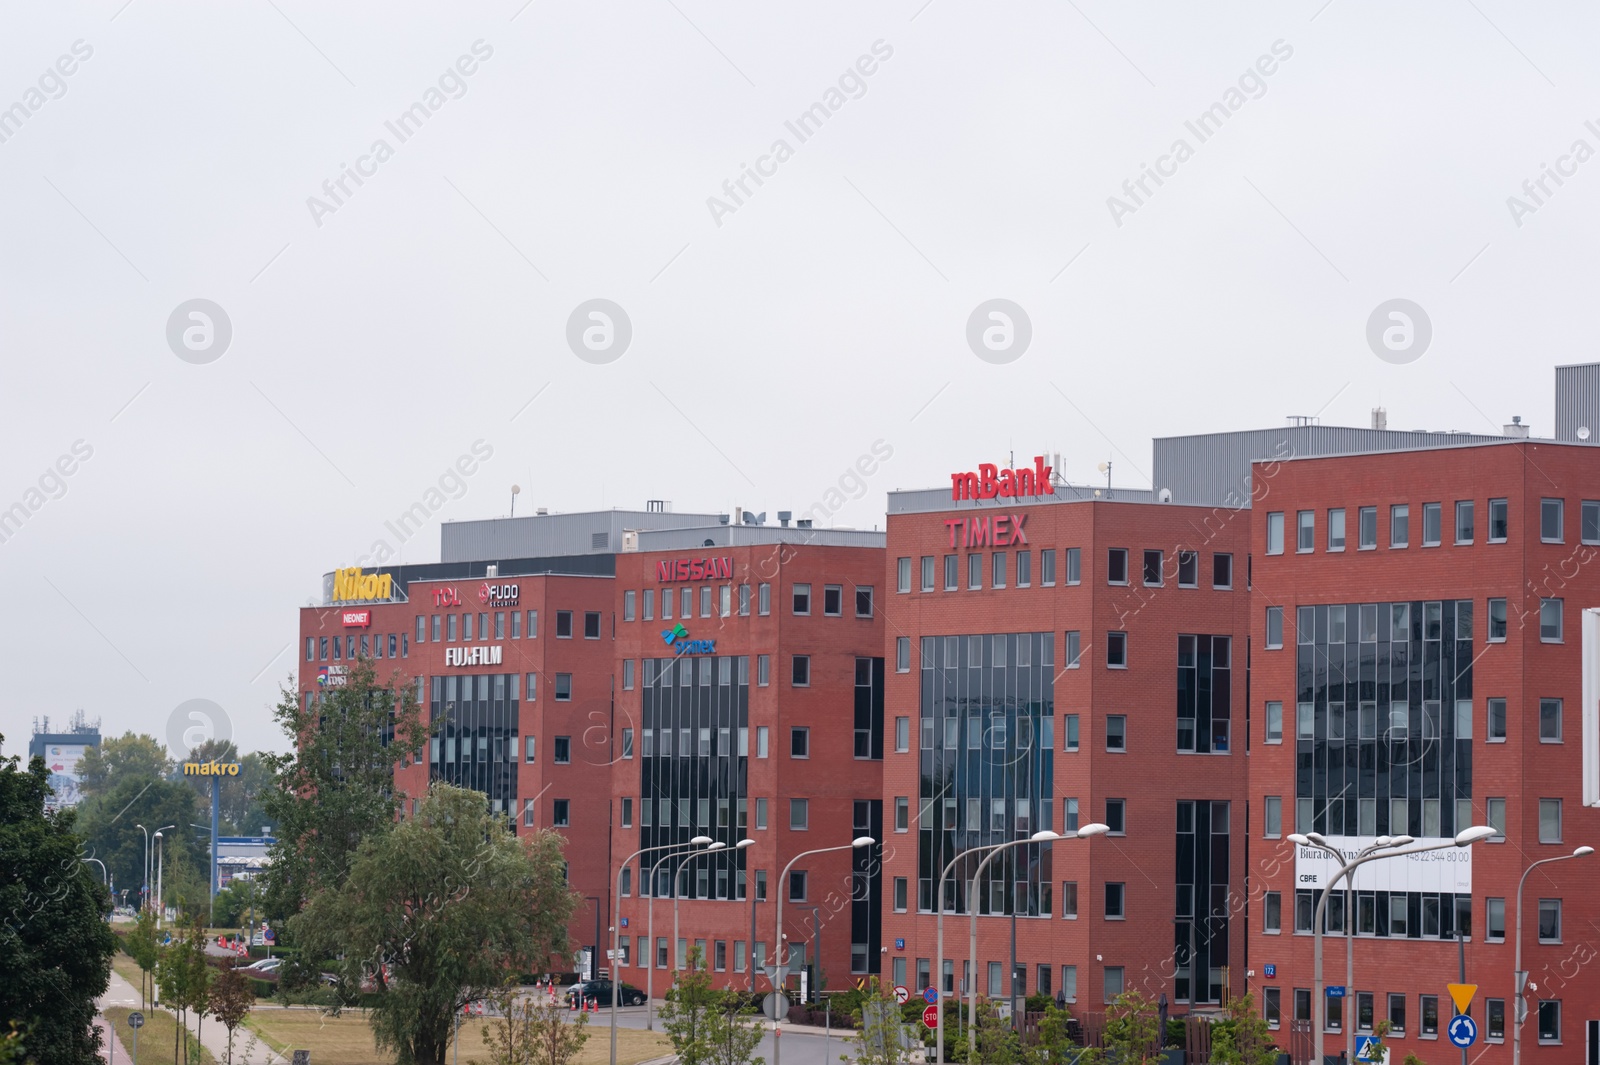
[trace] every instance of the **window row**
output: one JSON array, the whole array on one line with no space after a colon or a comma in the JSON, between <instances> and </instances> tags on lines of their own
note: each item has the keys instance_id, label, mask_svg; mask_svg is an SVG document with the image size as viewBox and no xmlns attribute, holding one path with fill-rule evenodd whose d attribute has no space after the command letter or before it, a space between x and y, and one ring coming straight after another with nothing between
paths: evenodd
<instances>
[{"instance_id":1,"label":"window row","mask_svg":"<svg viewBox=\"0 0 1600 1065\"><path fill-rule=\"evenodd\" d=\"M1347 1001L1353 1001L1355 1032L1368 1034L1374 1030L1376 993L1356 990L1350 997L1329 995L1325 997L1325 1032L1343 1031ZM1542 999L1537 1001L1537 1037L1540 1044L1552 1045L1561 1043L1561 999ZM1491 1043L1504 1042L1507 1030L1507 999L1487 997L1484 1001L1484 1037ZM1418 1035L1426 1040L1439 1037L1441 1020L1439 995L1418 995ZM1387 1019L1390 1026L1389 1039L1403 1038L1408 1034L1407 995L1389 992L1386 997ZM1263 994L1263 1015L1270 1029L1278 1029L1281 1024L1281 988L1265 987ZM1294 988L1294 1021L1312 1023L1312 991L1308 988ZM1446 998L1445 1025L1452 1014ZM1477 1007L1475 1003L1467 1011L1471 1016Z\"/></svg>"},{"instance_id":2,"label":"window row","mask_svg":"<svg viewBox=\"0 0 1600 1065\"><path fill-rule=\"evenodd\" d=\"M1566 543L1565 499L1541 498L1539 514L1539 534L1541 543ZM1424 502L1420 510L1420 546L1437 547L1444 543L1444 502ZM1411 504L1391 504L1388 509L1388 548L1401 550L1412 545ZM1453 544L1471 545L1477 536L1477 509L1475 500L1460 500L1453 502ZM1379 545L1379 510L1378 506L1356 507L1357 550L1375 550ZM1509 536L1509 502L1505 497L1487 500L1487 543L1505 543ZM1324 550L1337 553L1346 550L1346 508L1329 508L1324 515ZM1313 553L1316 547L1318 510L1296 510L1296 554ZM1586 544L1600 544L1600 501L1583 500L1580 504L1579 542ZM1277 511L1266 514L1266 554L1284 554L1286 512Z\"/></svg>"},{"instance_id":3,"label":"window row","mask_svg":"<svg viewBox=\"0 0 1600 1065\"><path fill-rule=\"evenodd\" d=\"M1344 605L1328 605L1328 627L1325 643L1379 643L1378 604L1361 604L1353 610ZM1423 640L1440 640L1443 611L1453 608L1456 640L1469 641L1473 638L1473 602L1469 600L1424 602L1420 620ZM1564 598L1544 597L1539 600L1536 618L1532 609L1518 614L1519 627L1537 622L1541 643L1564 643ZM1502 597L1491 597L1486 600L1487 623L1485 630L1485 643L1505 643L1509 636L1509 599ZM1267 606L1266 610L1264 647L1270 651L1284 648L1284 606ZM1315 606L1299 606L1297 610L1297 645L1311 645L1321 642L1315 628ZM1388 604L1394 612L1393 624L1389 627L1395 641L1404 641L1410 637L1410 603Z\"/></svg>"},{"instance_id":4,"label":"window row","mask_svg":"<svg viewBox=\"0 0 1600 1065\"><path fill-rule=\"evenodd\" d=\"M409 641L406 634L367 634L363 633L316 637L308 636L304 637L304 660L308 662L315 661L339 661L370 657L374 659L409 657Z\"/></svg>"},{"instance_id":5,"label":"window row","mask_svg":"<svg viewBox=\"0 0 1600 1065\"><path fill-rule=\"evenodd\" d=\"M1026 550L1013 552L967 553L965 590L983 590L987 568L989 589L1004 589L1012 582L1017 589L1034 586L1033 552ZM1198 588L1200 579L1200 552L1181 548L1170 557L1161 549L1147 549L1142 552L1143 585L1155 588L1174 581L1180 588ZM1107 584L1129 585L1130 549L1117 547L1107 549ZM1211 588L1225 590L1233 587L1233 561L1231 553L1212 554ZM940 557L931 555L919 557L919 591L932 593L940 588ZM1080 548L1061 548L1061 584L1071 586L1082 583ZM1057 549L1041 549L1038 553L1038 586L1051 588L1057 584ZM947 592L961 589L961 556L955 553L942 556L942 590ZM913 584L912 557L897 558L897 592L911 593Z\"/></svg>"},{"instance_id":6,"label":"window row","mask_svg":"<svg viewBox=\"0 0 1600 1065\"><path fill-rule=\"evenodd\" d=\"M696 587L685 586L680 588L664 587L659 590L659 615L662 620L673 620L675 616L682 619L695 617ZM733 616L735 585L724 584L716 587L704 585L698 587L698 616L704 618ZM641 590L628 589L623 592L623 622L652 621L657 617L658 589L649 588ZM830 584L821 586L821 616L843 617L846 594L846 585ZM811 616L814 610L813 586L809 583L796 583L791 586L791 611L796 616ZM853 585L854 617L871 619L874 615L874 586ZM755 587L755 609L759 616L770 616L772 592L770 583L763 582ZM752 607L752 585L740 583L737 587L737 612L739 616L750 616Z\"/></svg>"},{"instance_id":7,"label":"window row","mask_svg":"<svg viewBox=\"0 0 1600 1065\"><path fill-rule=\"evenodd\" d=\"M1318 734L1314 702L1297 703L1296 740L1302 742L1341 742L1383 739L1398 741L1409 739L1409 704L1404 701L1393 701L1382 715L1375 701L1360 701L1352 708L1346 703L1330 703L1324 716L1322 734ZM1557 698L1539 698L1537 715L1538 739L1541 744L1565 743L1564 700ZM1508 742L1508 700L1504 697L1489 697L1484 700L1484 743L1496 744ZM1281 744L1284 740L1283 702L1267 701L1264 705L1264 744ZM1474 713L1471 699L1460 699L1454 705L1454 732L1456 739L1471 739L1474 734ZM1424 700L1421 727L1423 738L1439 738L1441 705L1438 700Z\"/></svg>"}]
</instances>

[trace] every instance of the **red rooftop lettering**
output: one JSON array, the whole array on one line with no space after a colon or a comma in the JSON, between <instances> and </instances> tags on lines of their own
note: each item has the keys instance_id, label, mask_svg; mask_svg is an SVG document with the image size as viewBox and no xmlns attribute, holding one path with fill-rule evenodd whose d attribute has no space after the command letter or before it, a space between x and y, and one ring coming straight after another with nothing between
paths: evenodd
<instances>
[{"instance_id":1,"label":"red rooftop lettering","mask_svg":"<svg viewBox=\"0 0 1600 1065\"><path fill-rule=\"evenodd\" d=\"M721 579L731 579L733 575L733 558L730 556L693 559L688 558L659 561L657 567L658 580L665 582L672 581L691 581Z\"/></svg>"},{"instance_id":2,"label":"red rooftop lettering","mask_svg":"<svg viewBox=\"0 0 1600 1065\"><path fill-rule=\"evenodd\" d=\"M1043 455L1035 457L1034 468L1000 469L994 464L980 464L978 472L951 473L953 500L1007 498L1050 495L1054 492L1051 476L1053 468L1045 464Z\"/></svg>"},{"instance_id":3,"label":"red rooftop lettering","mask_svg":"<svg viewBox=\"0 0 1600 1065\"><path fill-rule=\"evenodd\" d=\"M949 531L949 548L1001 547L1028 544L1024 526L1028 515L1012 513L989 516L976 516L969 518L946 519L944 523Z\"/></svg>"}]
</instances>

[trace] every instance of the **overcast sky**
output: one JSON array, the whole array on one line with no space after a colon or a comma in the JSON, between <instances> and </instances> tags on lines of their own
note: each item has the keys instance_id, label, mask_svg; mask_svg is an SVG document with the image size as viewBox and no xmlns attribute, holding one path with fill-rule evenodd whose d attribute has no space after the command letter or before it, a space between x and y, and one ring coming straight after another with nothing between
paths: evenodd
<instances>
[{"instance_id":1,"label":"overcast sky","mask_svg":"<svg viewBox=\"0 0 1600 1065\"><path fill-rule=\"evenodd\" d=\"M1550 433L1552 365L1591 360L1597 202L1600 145L1596 9L1578 4L1310 2L1157 6L1122 3L643 3L325 4L280 0L216 4L107 1L6 7L0 42L0 344L4 344L0 509L22 504L0 545L7 675L0 727L15 754L37 716L98 715L106 732L166 732L180 703L214 701L245 749L282 745L267 712L291 667L297 616L329 569L356 561L474 445L493 452L402 551L408 563L438 560L438 522L503 515L519 482L519 510L630 507L661 497L683 510L811 508L880 439L894 454L834 522L880 527L886 490L934 485L980 461L1060 450L1068 478L1088 481L1109 457L1117 483L1146 486L1151 436L1277 425L1289 414L1360 426L1381 403L1393 427L1495 431L1514 414ZM1393 299L1413 300L1428 322L1383 319L1401 349L1382 360L1368 341L1368 318ZM989 299L1011 300L1028 320L978 318L997 350L969 345L969 317ZM581 319L576 355L568 320L592 299L611 300L628 318Z\"/></svg>"}]
</instances>

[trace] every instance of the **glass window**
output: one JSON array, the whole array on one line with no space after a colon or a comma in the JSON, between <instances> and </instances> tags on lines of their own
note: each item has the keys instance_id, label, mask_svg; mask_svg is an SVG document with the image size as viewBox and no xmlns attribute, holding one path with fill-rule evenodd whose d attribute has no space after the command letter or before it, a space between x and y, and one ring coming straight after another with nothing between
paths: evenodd
<instances>
[{"instance_id":1,"label":"glass window","mask_svg":"<svg viewBox=\"0 0 1600 1065\"><path fill-rule=\"evenodd\" d=\"M1213 557L1213 589L1232 589L1233 565L1233 558L1231 553L1215 553Z\"/></svg>"},{"instance_id":2,"label":"glass window","mask_svg":"<svg viewBox=\"0 0 1600 1065\"><path fill-rule=\"evenodd\" d=\"M1267 606L1266 611L1266 647L1270 649L1281 648L1283 644L1283 606Z\"/></svg>"},{"instance_id":3,"label":"glass window","mask_svg":"<svg viewBox=\"0 0 1600 1065\"><path fill-rule=\"evenodd\" d=\"M1560 499L1545 498L1541 500L1540 515L1540 534L1542 542L1553 543L1564 542L1564 501Z\"/></svg>"},{"instance_id":4,"label":"glass window","mask_svg":"<svg viewBox=\"0 0 1600 1065\"><path fill-rule=\"evenodd\" d=\"M1263 807L1263 834L1265 838L1279 838L1282 833L1281 827L1282 813L1282 796L1265 796Z\"/></svg>"},{"instance_id":5,"label":"glass window","mask_svg":"<svg viewBox=\"0 0 1600 1065\"><path fill-rule=\"evenodd\" d=\"M1541 943L1560 943L1561 937L1562 899L1539 899L1538 938Z\"/></svg>"},{"instance_id":6,"label":"glass window","mask_svg":"<svg viewBox=\"0 0 1600 1065\"><path fill-rule=\"evenodd\" d=\"M1107 799L1105 823L1110 830L1109 834L1120 835L1125 834L1125 799Z\"/></svg>"},{"instance_id":7,"label":"glass window","mask_svg":"<svg viewBox=\"0 0 1600 1065\"><path fill-rule=\"evenodd\" d=\"M1269 512L1266 516L1266 554L1274 555L1283 553L1284 533L1284 512Z\"/></svg>"},{"instance_id":8,"label":"glass window","mask_svg":"<svg viewBox=\"0 0 1600 1065\"><path fill-rule=\"evenodd\" d=\"M570 639L573 634L573 611L556 611L556 637L563 639Z\"/></svg>"},{"instance_id":9,"label":"glass window","mask_svg":"<svg viewBox=\"0 0 1600 1065\"><path fill-rule=\"evenodd\" d=\"M1123 994L1125 986L1125 971L1123 966L1107 966L1104 970L1104 1001L1110 1003Z\"/></svg>"},{"instance_id":10,"label":"glass window","mask_svg":"<svg viewBox=\"0 0 1600 1065\"><path fill-rule=\"evenodd\" d=\"M1508 623L1507 600L1503 598L1489 598L1488 602L1488 629L1487 638L1488 642L1505 642L1508 635Z\"/></svg>"},{"instance_id":11,"label":"glass window","mask_svg":"<svg viewBox=\"0 0 1600 1065\"><path fill-rule=\"evenodd\" d=\"M1455 503L1455 544L1469 544L1473 542L1475 535L1475 511L1474 500L1462 500ZM1491 501L1491 525L1493 524L1492 515L1495 501Z\"/></svg>"},{"instance_id":12,"label":"glass window","mask_svg":"<svg viewBox=\"0 0 1600 1065\"><path fill-rule=\"evenodd\" d=\"M1442 536L1442 503L1424 503L1422 511L1423 518L1422 539L1423 546L1440 546Z\"/></svg>"},{"instance_id":13,"label":"glass window","mask_svg":"<svg viewBox=\"0 0 1600 1065\"><path fill-rule=\"evenodd\" d=\"M1506 797L1493 797L1485 799L1485 821L1487 825L1495 830L1495 836L1491 837L1491 842L1503 842L1505 837L1506 811Z\"/></svg>"},{"instance_id":14,"label":"glass window","mask_svg":"<svg viewBox=\"0 0 1600 1065\"><path fill-rule=\"evenodd\" d=\"M798 583L792 586L792 608L795 615L810 615L811 589L810 583Z\"/></svg>"},{"instance_id":15,"label":"glass window","mask_svg":"<svg viewBox=\"0 0 1600 1065\"><path fill-rule=\"evenodd\" d=\"M1077 751L1079 747L1079 714L1069 714L1064 716L1064 751Z\"/></svg>"},{"instance_id":16,"label":"glass window","mask_svg":"<svg viewBox=\"0 0 1600 1065\"><path fill-rule=\"evenodd\" d=\"M1419 999L1421 1022L1421 1032L1424 1036L1437 1035L1438 1029L1438 995L1420 995Z\"/></svg>"},{"instance_id":17,"label":"glass window","mask_svg":"<svg viewBox=\"0 0 1600 1065\"><path fill-rule=\"evenodd\" d=\"M1486 1038L1492 1041L1502 1041L1505 1036L1505 1000L1498 998L1488 998L1486 1002Z\"/></svg>"},{"instance_id":18,"label":"glass window","mask_svg":"<svg viewBox=\"0 0 1600 1065\"><path fill-rule=\"evenodd\" d=\"M636 600L636 590L629 589L624 591L624 622L630 622L635 620Z\"/></svg>"},{"instance_id":19,"label":"glass window","mask_svg":"<svg viewBox=\"0 0 1600 1065\"><path fill-rule=\"evenodd\" d=\"M1269 987L1264 989L1263 998L1263 1017L1269 1029L1278 1029L1281 1024L1281 989L1277 987Z\"/></svg>"},{"instance_id":20,"label":"glass window","mask_svg":"<svg viewBox=\"0 0 1600 1065\"><path fill-rule=\"evenodd\" d=\"M896 638L896 672L910 672L910 638L906 636L901 636Z\"/></svg>"},{"instance_id":21,"label":"glass window","mask_svg":"<svg viewBox=\"0 0 1600 1065\"><path fill-rule=\"evenodd\" d=\"M1561 1042L1561 1000L1540 1000L1537 1007L1538 1025L1538 1039L1541 1044L1552 1044Z\"/></svg>"},{"instance_id":22,"label":"glass window","mask_svg":"<svg viewBox=\"0 0 1600 1065\"><path fill-rule=\"evenodd\" d=\"M1126 668L1128 663L1127 658L1127 632L1109 632L1107 639L1107 668Z\"/></svg>"},{"instance_id":23,"label":"glass window","mask_svg":"<svg viewBox=\"0 0 1600 1065\"><path fill-rule=\"evenodd\" d=\"M995 552L992 556L992 587L996 589L1006 588L1007 583L1007 555L1003 552Z\"/></svg>"},{"instance_id":24,"label":"glass window","mask_svg":"<svg viewBox=\"0 0 1600 1065\"><path fill-rule=\"evenodd\" d=\"M555 681L555 701L570 701L572 696L572 673L557 673Z\"/></svg>"},{"instance_id":25,"label":"glass window","mask_svg":"<svg viewBox=\"0 0 1600 1065\"><path fill-rule=\"evenodd\" d=\"M1541 699L1539 704L1540 710L1539 714L1540 742L1545 743L1559 743L1563 741L1562 699Z\"/></svg>"},{"instance_id":26,"label":"glass window","mask_svg":"<svg viewBox=\"0 0 1600 1065\"><path fill-rule=\"evenodd\" d=\"M1105 918L1117 920L1124 919L1126 915L1124 910L1125 894L1125 884L1117 882L1106 882L1105 887Z\"/></svg>"},{"instance_id":27,"label":"glass window","mask_svg":"<svg viewBox=\"0 0 1600 1065\"><path fill-rule=\"evenodd\" d=\"M771 585L764 582L758 585L757 606L757 612L759 616L769 616L771 609Z\"/></svg>"},{"instance_id":28,"label":"glass window","mask_svg":"<svg viewBox=\"0 0 1600 1065\"><path fill-rule=\"evenodd\" d=\"M1080 667L1081 649L1081 640L1079 631L1074 630L1065 632L1065 652L1064 669L1076 669Z\"/></svg>"},{"instance_id":29,"label":"glass window","mask_svg":"<svg viewBox=\"0 0 1600 1065\"><path fill-rule=\"evenodd\" d=\"M1180 587L1191 588L1198 587L1198 552L1190 550L1179 550L1177 556L1177 580Z\"/></svg>"},{"instance_id":30,"label":"glass window","mask_svg":"<svg viewBox=\"0 0 1600 1065\"><path fill-rule=\"evenodd\" d=\"M1345 548L1346 531L1345 512L1344 508L1332 508L1327 511L1327 550L1331 552L1342 552Z\"/></svg>"},{"instance_id":31,"label":"glass window","mask_svg":"<svg viewBox=\"0 0 1600 1065\"><path fill-rule=\"evenodd\" d=\"M855 594L856 604L855 614L859 618L870 618L874 616L874 587L857 585Z\"/></svg>"},{"instance_id":32,"label":"glass window","mask_svg":"<svg viewBox=\"0 0 1600 1065\"><path fill-rule=\"evenodd\" d=\"M1489 520L1488 541L1492 543L1507 541L1509 526L1509 511L1508 500L1502 498L1488 500L1488 516Z\"/></svg>"},{"instance_id":33,"label":"glass window","mask_svg":"<svg viewBox=\"0 0 1600 1065\"><path fill-rule=\"evenodd\" d=\"M1506 700L1502 698L1489 698L1486 702L1486 742L1504 742L1507 737L1507 719Z\"/></svg>"},{"instance_id":34,"label":"glass window","mask_svg":"<svg viewBox=\"0 0 1600 1065\"><path fill-rule=\"evenodd\" d=\"M1487 941L1503 941L1505 937L1505 901L1503 897L1486 899L1485 908L1485 933Z\"/></svg>"},{"instance_id":35,"label":"glass window","mask_svg":"<svg viewBox=\"0 0 1600 1065\"><path fill-rule=\"evenodd\" d=\"M1143 550L1142 583L1146 586L1161 586L1163 582L1163 565L1164 559L1163 552L1159 550Z\"/></svg>"},{"instance_id":36,"label":"glass window","mask_svg":"<svg viewBox=\"0 0 1600 1065\"><path fill-rule=\"evenodd\" d=\"M921 591L930 592L934 590L935 584L935 556L921 556Z\"/></svg>"},{"instance_id":37,"label":"glass window","mask_svg":"<svg viewBox=\"0 0 1600 1065\"><path fill-rule=\"evenodd\" d=\"M1360 550L1371 550L1377 547L1377 507L1363 507L1358 510L1358 530L1359 542L1358 546Z\"/></svg>"},{"instance_id":38,"label":"glass window","mask_svg":"<svg viewBox=\"0 0 1600 1065\"><path fill-rule=\"evenodd\" d=\"M825 585L824 590L823 616L842 616L843 586L833 585Z\"/></svg>"},{"instance_id":39,"label":"glass window","mask_svg":"<svg viewBox=\"0 0 1600 1065\"><path fill-rule=\"evenodd\" d=\"M794 655L792 663L792 685L796 687L805 687L810 685L809 655Z\"/></svg>"},{"instance_id":40,"label":"glass window","mask_svg":"<svg viewBox=\"0 0 1600 1065\"><path fill-rule=\"evenodd\" d=\"M1069 585L1078 585L1081 580L1081 569L1080 548L1073 547L1063 549L1063 563L1065 570L1065 583Z\"/></svg>"},{"instance_id":41,"label":"glass window","mask_svg":"<svg viewBox=\"0 0 1600 1065\"><path fill-rule=\"evenodd\" d=\"M1403 548L1409 546L1409 506L1404 504L1391 506L1391 548Z\"/></svg>"},{"instance_id":42,"label":"glass window","mask_svg":"<svg viewBox=\"0 0 1600 1065\"><path fill-rule=\"evenodd\" d=\"M1080 828L1080 811L1079 800L1074 797L1066 797L1063 801L1063 817L1064 831L1075 832Z\"/></svg>"},{"instance_id":43,"label":"glass window","mask_svg":"<svg viewBox=\"0 0 1600 1065\"><path fill-rule=\"evenodd\" d=\"M911 589L911 559L907 557L898 557L897 562L897 593L909 593Z\"/></svg>"},{"instance_id":44,"label":"glass window","mask_svg":"<svg viewBox=\"0 0 1600 1065\"><path fill-rule=\"evenodd\" d=\"M1040 554L1040 580L1041 586L1054 586L1056 582L1056 549L1041 549Z\"/></svg>"},{"instance_id":45,"label":"glass window","mask_svg":"<svg viewBox=\"0 0 1600 1065\"><path fill-rule=\"evenodd\" d=\"M1067 881L1062 883L1062 915L1064 919L1076 919L1078 915L1078 885L1076 881Z\"/></svg>"},{"instance_id":46,"label":"glass window","mask_svg":"<svg viewBox=\"0 0 1600 1065\"><path fill-rule=\"evenodd\" d=\"M1297 511L1297 552L1306 553L1314 551L1314 536L1315 530L1314 511L1308 510Z\"/></svg>"},{"instance_id":47,"label":"glass window","mask_svg":"<svg viewBox=\"0 0 1600 1065\"><path fill-rule=\"evenodd\" d=\"M1270 701L1265 704L1265 725L1264 742L1268 744L1281 744L1283 739L1283 710L1282 703L1278 701Z\"/></svg>"},{"instance_id":48,"label":"glass window","mask_svg":"<svg viewBox=\"0 0 1600 1065\"><path fill-rule=\"evenodd\" d=\"M1281 896L1279 892L1272 891L1264 893L1263 901L1263 930L1268 933L1277 933L1281 931Z\"/></svg>"},{"instance_id":49,"label":"glass window","mask_svg":"<svg viewBox=\"0 0 1600 1065\"><path fill-rule=\"evenodd\" d=\"M809 727L792 727L791 732L791 758L804 759L809 757Z\"/></svg>"},{"instance_id":50,"label":"glass window","mask_svg":"<svg viewBox=\"0 0 1600 1065\"><path fill-rule=\"evenodd\" d=\"M1404 994L1390 993L1388 997L1388 1019L1391 1024L1391 1034L1403 1035L1406 1029L1406 998Z\"/></svg>"},{"instance_id":51,"label":"glass window","mask_svg":"<svg viewBox=\"0 0 1600 1065\"><path fill-rule=\"evenodd\" d=\"M909 716L896 716L895 721L895 750L900 753L909 752Z\"/></svg>"},{"instance_id":52,"label":"glass window","mask_svg":"<svg viewBox=\"0 0 1600 1065\"><path fill-rule=\"evenodd\" d=\"M1031 586L1032 577L1031 572L1031 555L1029 551L1024 550L1016 552L1016 587L1021 588Z\"/></svg>"},{"instance_id":53,"label":"glass window","mask_svg":"<svg viewBox=\"0 0 1600 1065\"><path fill-rule=\"evenodd\" d=\"M794 831L809 829L809 800L802 798L791 798L790 806L789 828Z\"/></svg>"},{"instance_id":54,"label":"glass window","mask_svg":"<svg viewBox=\"0 0 1600 1065\"><path fill-rule=\"evenodd\" d=\"M1539 803L1539 843L1562 843L1562 800L1558 798L1540 798Z\"/></svg>"},{"instance_id":55,"label":"glass window","mask_svg":"<svg viewBox=\"0 0 1600 1065\"><path fill-rule=\"evenodd\" d=\"M1315 740L1315 721L1314 704L1309 702L1297 703L1297 740Z\"/></svg>"},{"instance_id":56,"label":"glass window","mask_svg":"<svg viewBox=\"0 0 1600 1065\"><path fill-rule=\"evenodd\" d=\"M1540 604L1540 638L1542 642L1558 643L1563 641L1563 600L1559 598L1543 598Z\"/></svg>"},{"instance_id":57,"label":"glass window","mask_svg":"<svg viewBox=\"0 0 1600 1065\"><path fill-rule=\"evenodd\" d=\"M1119 585L1128 583L1128 551L1124 548L1109 548L1107 555L1107 584Z\"/></svg>"},{"instance_id":58,"label":"glass window","mask_svg":"<svg viewBox=\"0 0 1600 1065\"><path fill-rule=\"evenodd\" d=\"M1586 544L1600 543L1600 501L1583 501L1581 505L1581 513L1580 536L1582 542Z\"/></svg>"},{"instance_id":59,"label":"glass window","mask_svg":"<svg viewBox=\"0 0 1600 1065\"><path fill-rule=\"evenodd\" d=\"M1126 750L1126 715L1108 715L1106 720L1107 724L1107 750L1118 751Z\"/></svg>"}]
</instances>

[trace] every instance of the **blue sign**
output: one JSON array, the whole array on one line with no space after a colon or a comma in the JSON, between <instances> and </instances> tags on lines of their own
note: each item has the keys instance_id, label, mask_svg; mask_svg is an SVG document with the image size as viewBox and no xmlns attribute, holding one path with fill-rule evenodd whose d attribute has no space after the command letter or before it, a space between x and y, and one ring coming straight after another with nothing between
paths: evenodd
<instances>
[{"instance_id":1,"label":"blue sign","mask_svg":"<svg viewBox=\"0 0 1600 1065\"><path fill-rule=\"evenodd\" d=\"M905 950L905 938L896 938L895 943L895 950Z\"/></svg>"},{"instance_id":2,"label":"blue sign","mask_svg":"<svg viewBox=\"0 0 1600 1065\"><path fill-rule=\"evenodd\" d=\"M629 927L629 918L625 916L621 918L621 927Z\"/></svg>"},{"instance_id":3,"label":"blue sign","mask_svg":"<svg viewBox=\"0 0 1600 1065\"><path fill-rule=\"evenodd\" d=\"M700 640L690 639L687 629L681 624L675 624L674 626L661 632L663 642L671 646L677 655L692 654L715 654L715 640Z\"/></svg>"},{"instance_id":4,"label":"blue sign","mask_svg":"<svg viewBox=\"0 0 1600 1065\"><path fill-rule=\"evenodd\" d=\"M1264 967L1264 972L1266 977L1276 977L1276 968L1275 964L1266 964Z\"/></svg>"},{"instance_id":5,"label":"blue sign","mask_svg":"<svg viewBox=\"0 0 1600 1065\"><path fill-rule=\"evenodd\" d=\"M930 1004L937 1004L938 1000L938 992L936 988L930 986L924 990L923 996L926 1002Z\"/></svg>"},{"instance_id":6,"label":"blue sign","mask_svg":"<svg viewBox=\"0 0 1600 1065\"><path fill-rule=\"evenodd\" d=\"M1452 1018L1447 1029L1447 1036L1452 1045L1463 1049L1468 1048L1474 1044L1478 1036L1478 1031L1476 1023L1469 1015L1459 1014Z\"/></svg>"},{"instance_id":7,"label":"blue sign","mask_svg":"<svg viewBox=\"0 0 1600 1065\"><path fill-rule=\"evenodd\" d=\"M1355 1061L1362 1063L1379 1063L1380 1059L1377 1052L1379 1041L1375 1036L1363 1036L1357 1035L1355 1045Z\"/></svg>"},{"instance_id":8,"label":"blue sign","mask_svg":"<svg viewBox=\"0 0 1600 1065\"><path fill-rule=\"evenodd\" d=\"M1346 989L1344 985L1331 985L1326 987L1326 996L1332 998L1343 998L1346 994Z\"/></svg>"}]
</instances>

